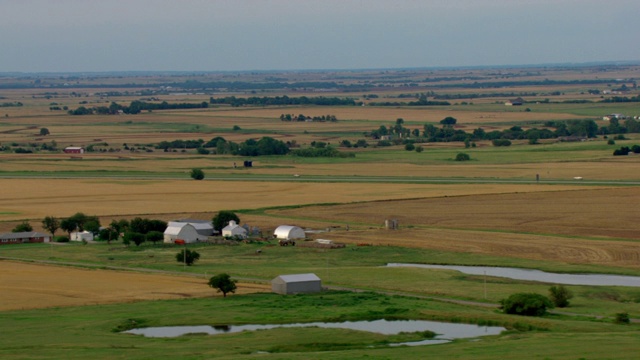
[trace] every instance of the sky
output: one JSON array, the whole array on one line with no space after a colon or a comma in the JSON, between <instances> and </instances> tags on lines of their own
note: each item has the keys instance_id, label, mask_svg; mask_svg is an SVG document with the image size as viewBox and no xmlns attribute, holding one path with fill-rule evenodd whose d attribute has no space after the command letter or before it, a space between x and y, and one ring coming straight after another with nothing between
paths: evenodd
<instances>
[{"instance_id":1,"label":"sky","mask_svg":"<svg viewBox=\"0 0 640 360\"><path fill-rule=\"evenodd\" d=\"M0 0L0 72L189 71L223 71L396 68L518 65L607 61L640 61L640 0L276 0Z\"/></svg>"}]
</instances>

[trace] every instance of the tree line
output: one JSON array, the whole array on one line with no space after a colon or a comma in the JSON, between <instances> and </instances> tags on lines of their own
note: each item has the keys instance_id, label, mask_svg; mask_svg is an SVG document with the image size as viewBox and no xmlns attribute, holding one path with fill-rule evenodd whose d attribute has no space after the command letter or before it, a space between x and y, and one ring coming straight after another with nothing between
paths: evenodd
<instances>
[{"instance_id":1,"label":"tree line","mask_svg":"<svg viewBox=\"0 0 640 360\"><path fill-rule=\"evenodd\" d=\"M519 126L513 126L504 130L495 130L487 132L482 128L478 128L470 132L453 128L457 121L454 117L447 117L440 121L441 127L431 124L425 124L421 132L418 128L410 129L404 126L404 119L397 119L394 125L386 126L382 125L377 129L364 134L372 138L385 141L390 145L403 142L413 138L425 142L463 142L485 140L492 140L496 146L507 146L511 144L510 140L527 140L534 145L540 139L546 139L559 138L568 140L572 138L593 138L598 135L617 134L629 132L640 132L640 122L631 118L626 119L622 125L618 120L613 119L608 126L599 127L593 119L579 119L563 121L548 121L543 124L544 128L538 128L534 127L526 130Z\"/></svg>"},{"instance_id":2,"label":"tree line","mask_svg":"<svg viewBox=\"0 0 640 360\"><path fill-rule=\"evenodd\" d=\"M306 105L329 106L353 106L357 105L355 100L351 98L329 97L308 97L304 96L298 97L289 97L285 95L284 96L266 97L254 97L240 98L233 96L218 98L210 97L209 103L213 105L222 104L231 105L232 107L247 106L271 106L276 105L280 106L285 105Z\"/></svg>"},{"instance_id":3,"label":"tree line","mask_svg":"<svg viewBox=\"0 0 640 360\"><path fill-rule=\"evenodd\" d=\"M138 114L143 111L145 111L179 109L189 109L208 108L209 104L207 102L195 103L169 103L165 101L158 103L153 103L136 100L131 102L128 106L117 104L116 102L112 102L109 106L88 107L81 106L77 109L67 111L71 115L91 115L95 114L100 115L113 115L118 114L121 112L125 114Z\"/></svg>"}]
</instances>

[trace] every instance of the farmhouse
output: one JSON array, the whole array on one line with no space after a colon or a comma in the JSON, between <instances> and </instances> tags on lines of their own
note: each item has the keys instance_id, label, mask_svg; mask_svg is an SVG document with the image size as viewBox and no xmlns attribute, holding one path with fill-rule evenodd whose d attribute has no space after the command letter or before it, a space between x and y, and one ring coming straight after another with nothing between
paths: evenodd
<instances>
[{"instance_id":1,"label":"farmhouse","mask_svg":"<svg viewBox=\"0 0 640 360\"><path fill-rule=\"evenodd\" d=\"M188 224L194 227L199 235L205 236L209 236L213 235L213 231L214 231L212 223L209 221L204 220L186 219L182 219L175 221L170 221L168 224L169 227L176 226L180 227L186 224Z\"/></svg>"},{"instance_id":2,"label":"farmhouse","mask_svg":"<svg viewBox=\"0 0 640 360\"><path fill-rule=\"evenodd\" d=\"M67 147L63 150L64 153L77 154L83 154L84 152L84 148L80 147L76 147L71 146Z\"/></svg>"},{"instance_id":3,"label":"farmhouse","mask_svg":"<svg viewBox=\"0 0 640 360\"><path fill-rule=\"evenodd\" d=\"M222 229L222 236L225 237L235 237L246 238L247 236L247 231L244 227L240 226L233 220L231 220L227 226Z\"/></svg>"},{"instance_id":4,"label":"farmhouse","mask_svg":"<svg viewBox=\"0 0 640 360\"><path fill-rule=\"evenodd\" d=\"M303 274L281 275L275 278L271 281L272 285L272 291L276 293L286 295L286 294L305 293L313 293L322 291L321 284L321 279L313 273L306 273L308 274Z\"/></svg>"},{"instance_id":5,"label":"farmhouse","mask_svg":"<svg viewBox=\"0 0 640 360\"><path fill-rule=\"evenodd\" d=\"M16 244L23 243L47 243L51 241L51 236L43 233L35 232L17 232L15 233L6 233L0 235L0 245Z\"/></svg>"},{"instance_id":6,"label":"farmhouse","mask_svg":"<svg viewBox=\"0 0 640 360\"><path fill-rule=\"evenodd\" d=\"M164 233L164 243L175 243L178 241L186 243L194 243L198 241L202 241L207 240L207 236L199 235L195 227L190 224L185 223L180 226L168 226Z\"/></svg>"},{"instance_id":7,"label":"farmhouse","mask_svg":"<svg viewBox=\"0 0 640 360\"><path fill-rule=\"evenodd\" d=\"M70 241L90 241L94 240L94 234L88 231L83 231L81 232L75 232L71 233Z\"/></svg>"},{"instance_id":8,"label":"farmhouse","mask_svg":"<svg viewBox=\"0 0 640 360\"><path fill-rule=\"evenodd\" d=\"M303 229L299 227L295 226L285 225L281 225L275 229L273 237L277 239L284 240L305 239L306 235Z\"/></svg>"}]
</instances>

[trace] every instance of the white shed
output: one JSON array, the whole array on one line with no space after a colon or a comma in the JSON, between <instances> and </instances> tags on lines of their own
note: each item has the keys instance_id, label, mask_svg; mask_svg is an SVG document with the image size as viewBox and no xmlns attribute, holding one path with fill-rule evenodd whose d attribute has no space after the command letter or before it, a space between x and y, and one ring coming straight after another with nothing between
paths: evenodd
<instances>
[{"instance_id":1,"label":"white shed","mask_svg":"<svg viewBox=\"0 0 640 360\"><path fill-rule=\"evenodd\" d=\"M271 281L272 285L272 291L279 294L312 293L319 292L322 290L321 285L321 279L313 273L309 273L305 274L301 274L281 275L275 278Z\"/></svg>"},{"instance_id":2,"label":"white shed","mask_svg":"<svg viewBox=\"0 0 640 360\"><path fill-rule=\"evenodd\" d=\"M307 237L303 229L297 226L281 225L275 229L274 234L274 238L283 240L304 239Z\"/></svg>"},{"instance_id":3,"label":"white shed","mask_svg":"<svg viewBox=\"0 0 640 360\"><path fill-rule=\"evenodd\" d=\"M70 241L90 241L94 240L94 236L92 232L87 231L84 231L80 232L75 232L71 233L71 236Z\"/></svg>"},{"instance_id":4,"label":"white shed","mask_svg":"<svg viewBox=\"0 0 640 360\"><path fill-rule=\"evenodd\" d=\"M164 233L164 243L174 243L178 240L182 240L186 243L192 243L203 240L207 240L207 236L199 235L194 226L187 224L183 224L180 226L168 226Z\"/></svg>"},{"instance_id":5,"label":"white shed","mask_svg":"<svg viewBox=\"0 0 640 360\"><path fill-rule=\"evenodd\" d=\"M237 237L246 238L247 236L247 231L244 227L240 226L233 220L231 220L227 226L223 228L221 233L223 237Z\"/></svg>"}]
</instances>

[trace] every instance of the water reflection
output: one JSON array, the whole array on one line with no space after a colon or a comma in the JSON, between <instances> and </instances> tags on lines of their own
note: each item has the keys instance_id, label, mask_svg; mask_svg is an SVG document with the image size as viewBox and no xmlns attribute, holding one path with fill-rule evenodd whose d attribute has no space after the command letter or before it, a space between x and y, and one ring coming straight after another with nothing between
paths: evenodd
<instances>
[{"instance_id":1,"label":"water reflection","mask_svg":"<svg viewBox=\"0 0 640 360\"><path fill-rule=\"evenodd\" d=\"M593 274L571 274L551 273L538 270L521 269L517 268L497 267L468 266L446 265L415 264L397 263L389 263L386 267L416 267L434 269L440 269L455 270L466 274L475 275L483 275L521 280L560 284L573 285L610 286L619 286L640 287L640 277L632 276Z\"/></svg>"},{"instance_id":2,"label":"water reflection","mask_svg":"<svg viewBox=\"0 0 640 360\"><path fill-rule=\"evenodd\" d=\"M421 341L391 344L389 346L397 346L404 345L413 346L444 343L454 339L469 338L491 335L497 335L506 329L502 327L492 326L480 326L476 325L417 320L401 320L389 321L381 319L373 321L362 321L331 323L324 322L264 325L236 325L214 326L184 326L154 327L133 329L125 332L131 334L142 335L146 337L176 337L188 334L206 334L213 335L227 333L235 333L245 331L265 330L277 328L287 328L310 327L347 329L371 332L387 335L394 335L404 332L419 332L428 330L438 334L435 338Z\"/></svg>"}]
</instances>

